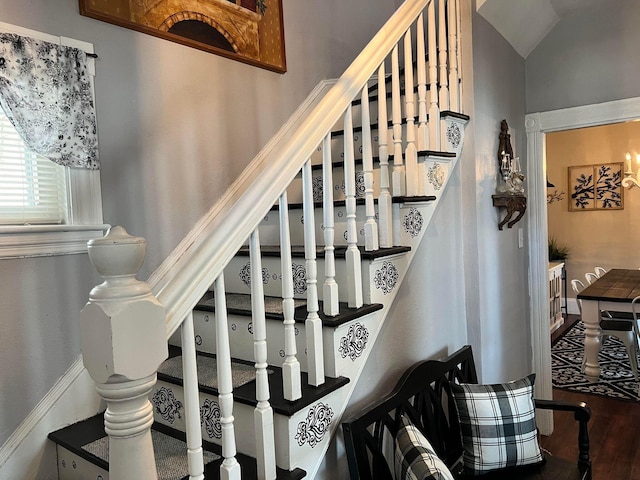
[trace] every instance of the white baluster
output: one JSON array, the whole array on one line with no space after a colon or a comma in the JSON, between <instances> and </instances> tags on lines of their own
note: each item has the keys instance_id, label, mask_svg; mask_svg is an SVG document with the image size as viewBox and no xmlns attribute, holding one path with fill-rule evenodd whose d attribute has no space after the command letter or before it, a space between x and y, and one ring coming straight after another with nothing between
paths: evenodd
<instances>
[{"instance_id":1,"label":"white baluster","mask_svg":"<svg viewBox=\"0 0 640 480\"><path fill-rule=\"evenodd\" d=\"M325 267L325 281L323 287L323 313L328 316L335 316L339 314L339 302L338 285L335 279L335 248L334 244L335 240L333 190L332 160L331 149L331 132L323 138L323 207Z\"/></svg>"},{"instance_id":2,"label":"white baluster","mask_svg":"<svg viewBox=\"0 0 640 480\"><path fill-rule=\"evenodd\" d=\"M463 97L463 92L461 52L461 12L459 0L455 0L456 10L456 43L457 47L456 49L458 70L457 74L458 78L457 89L457 94L459 101L459 112L462 113L464 112L464 108L462 103Z\"/></svg>"},{"instance_id":3,"label":"white baluster","mask_svg":"<svg viewBox=\"0 0 640 480\"><path fill-rule=\"evenodd\" d=\"M438 46L439 56L439 83L440 87L439 96L439 102L441 111L449 110L449 95L447 69L447 60L446 7L446 0L440 0L438 8L439 18Z\"/></svg>"},{"instance_id":4,"label":"white baluster","mask_svg":"<svg viewBox=\"0 0 640 480\"><path fill-rule=\"evenodd\" d=\"M301 398L301 371L299 362L296 356L295 324L294 315L294 297L289 217L288 211L287 192L285 191L281 196L279 201L280 235L283 309L284 321L283 319L285 347L285 359L282 367L284 395L285 400L293 401Z\"/></svg>"},{"instance_id":5,"label":"white baluster","mask_svg":"<svg viewBox=\"0 0 640 480\"><path fill-rule=\"evenodd\" d=\"M378 229L375 217L375 209L373 191L373 164L371 140L370 111L368 91L368 84L362 89L361 100L361 114L363 157L363 170L365 189L365 202L366 220L364 225L365 241L365 251L371 251L378 250L379 246L378 241Z\"/></svg>"},{"instance_id":6,"label":"white baluster","mask_svg":"<svg viewBox=\"0 0 640 480\"><path fill-rule=\"evenodd\" d=\"M153 409L148 396L156 382L156 373L159 366L168 356L167 347L165 309L152 294L148 285L134 278L144 261L146 246L144 238L130 236L122 227L112 227L104 238L88 241L88 252L92 263L100 275L104 278L104 282L91 290L88 302L80 314L81 340L84 365L97 385L97 392L106 401L107 407L104 417L105 431L109 436L110 466L110 478L117 480L132 478L144 480L157 480L157 475L150 429L153 422ZM144 338L144 342L131 341L132 338Z\"/></svg>"},{"instance_id":7,"label":"white baluster","mask_svg":"<svg viewBox=\"0 0 640 480\"><path fill-rule=\"evenodd\" d=\"M402 119L400 89L399 65L398 54L398 46L396 45L393 50L392 55L392 114L393 132L394 154L392 177L392 192L393 196L405 196L405 182L402 145Z\"/></svg>"},{"instance_id":8,"label":"white baluster","mask_svg":"<svg viewBox=\"0 0 640 480\"><path fill-rule=\"evenodd\" d=\"M417 23L417 50L416 54L417 60L418 107L417 150L422 151L429 149L429 143L427 121L427 99L426 76L426 62L425 39L423 14L421 13L418 18ZM424 191L418 194L423 195Z\"/></svg>"},{"instance_id":9,"label":"white baluster","mask_svg":"<svg viewBox=\"0 0 640 480\"><path fill-rule=\"evenodd\" d=\"M393 234L394 234L393 238L394 246L398 246L402 245L400 234L401 230L400 207L400 203L394 203L393 206Z\"/></svg>"},{"instance_id":10,"label":"white baluster","mask_svg":"<svg viewBox=\"0 0 640 480\"><path fill-rule=\"evenodd\" d=\"M441 150L441 136L440 109L438 103L438 97L437 42L437 30L435 10L435 6L436 0L432 0L428 6L428 26L427 30L428 36L429 81L430 102L429 107L429 149L439 151Z\"/></svg>"},{"instance_id":11,"label":"white baluster","mask_svg":"<svg viewBox=\"0 0 640 480\"><path fill-rule=\"evenodd\" d=\"M346 197L347 239L348 246L345 254L347 278L347 282L348 304L350 308L358 308L363 305L362 282L361 263L360 252L357 245L356 202L355 167L353 141L353 130L352 109L350 105L345 112L344 123L344 144L345 148L344 165L344 173Z\"/></svg>"},{"instance_id":12,"label":"white baluster","mask_svg":"<svg viewBox=\"0 0 640 480\"><path fill-rule=\"evenodd\" d=\"M184 402L188 467L190 480L204 480L204 467L201 430L201 424L199 406L199 396L195 339L193 320L193 314L190 312L183 322L181 331L183 381Z\"/></svg>"},{"instance_id":13,"label":"white baluster","mask_svg":"<svg viewBox=\"0 0 640 480\"><path fill-rule=\"evenodd\" d=\"M415 108L413 76L413 60L411 40L411 28L405 33L404 40L404 60L405 102L406 132L405 164L406 196L416 196L418 193L418 167L417 152L415 140L416 133L415 128Z\"/></svg>"},{"instance_id":14,"label":"white baluster","mask_svg":"<svg viewBox=\"0 0 640 480\"><path fill-rule=\"evenodd\" d=\"M322 323L318 315L319 307L317 285L317 270L314 211L312 184L311 164L309 159L302 168L303 191L304 250L305 248L307 296L307 318L305 323L307 350L308 382L315 387L324 383L324 363L322 329ZM353 139L351 138L351 149L353 149Z\"/></svg>"},{"instance_id":15,"label":"white baluster","mask_svg":"<svg viewBox=\"0 0 640 480\"><path fill-rule=\"evenodd\" d=\"M384 62L379 66L378 73L378 137L380 180L380 194L378 199L379 227L380 246L384 248L393 246L392 227L392 202L390 190L390 182L388 158L388 141L386 85L386 80L385 67Z\"/></svg>"},{"instance_id":16,"label":"white baluster","mask_svg":"<svg viewBox=\"0 0 640 480\"><path fill-rule=\"evenodd\" d=\"M449 40L448 44L449 50L449 77L450 99L450 108L452 111L459 112L460 107L459 103L458 72L457 39L456 31L457 23L457 17L456 2L453 0L449 0L447 4L448 12L447 18L448 20L448 30Z\"/></svg>"},{"instance_id":17,"label":"white baluster","mask_svg":"<svg viewBox=\"0 0 640 480\"><path fill-rule=\"evenodd\" d=\"M254 422L256 442L256 452L258 471L258 479L263 480L271 480L276 478L274 425L273 411L269 401L270 396L267 366L267 355L266 324L262 276L262 265L258 229L250 235L250 260L252 315L256 377L256 397L257 403L254 413Z\"/></svg>"},{"instance_id":18,"label":"white baluster","mask_svg":"<svg viewBox=\"0 0 640 480\"><path fill-rule=\"evenodd\" d=\"M220 467L220 480L240 480L241 476L240 466L236 459L236 447L233 412L233 388L227 312L224 281L224 276L222 272L214 283L216 331L216 350L218 389L219 393L218 397L220 408L220 418L222 434L222 455L224 459Z\"/></svg>"}]
</instances>

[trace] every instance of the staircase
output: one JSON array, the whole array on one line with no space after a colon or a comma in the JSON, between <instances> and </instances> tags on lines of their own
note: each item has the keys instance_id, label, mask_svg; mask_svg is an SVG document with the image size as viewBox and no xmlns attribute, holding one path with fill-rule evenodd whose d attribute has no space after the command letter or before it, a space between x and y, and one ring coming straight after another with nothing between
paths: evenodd
<instances>
[{"instance_id":1,"label":"staircase","mask_svg":"<svg viewBox=\"0 0 640 480\"><path fill-rule=\"evenodd\" d=\"M396 294L442 196L462 150L467 116L461 113L460 34L459 0L407 0L337 82L323 82L205 217L145 283L134 278L144 259L144 239L133 237L120 227L112 228L104 238L89 244L90 257L106 282L93 289L81 316L84 362L108 408L105 412L48 435L57 446L59 479L251 478L268 479L314 478Z\"/></svg>"}]
</instances>

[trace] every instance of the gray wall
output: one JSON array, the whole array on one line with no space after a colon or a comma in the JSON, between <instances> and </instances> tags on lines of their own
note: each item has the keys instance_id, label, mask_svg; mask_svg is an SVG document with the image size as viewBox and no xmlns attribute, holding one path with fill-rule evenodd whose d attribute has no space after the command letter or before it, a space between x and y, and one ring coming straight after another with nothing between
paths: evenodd
<instances>
[{"instance_id":1,"label":"gray wall","mask_svg":"<svg viewBox=\"0 0 640 480\"><path fill-rule=\"evenodd\" d=\"M281 75L78 15L78 0L31 0L27 2L0 0L0 20L27 28L94 43L98 56L96 90L105 223L124 226L130 233L148 238L148 257L140 277L145 279L219 196L321 79L332 78L342 71L395 9L393 0L360 0L320 2L283 1L288 72ZM88 298L89 290L99 282L86 255L19 260L0 260L0 404L4 408L0 417L0 446L79 355L78 314Z\"/></svg>"},{"instance_id":2,"label":"gray wall","mask_svg":"<svg viewBox=\"0 0 640 480\"><path fill-rule=\"evenodd\" d=\"M462 184L464 212L465 262L466 299L469 341L473 346L482 382L497 382L516 378L531 371L528 281L528 252L526 248L518 248L518 230L522 229L523 238L527 239L527 215L511 229L498 230L497 225L504 215L504 210L493 207L491 196L495 191L499 175L497 152L500 123L504 118L508 122L514 154L519 157L526 172L526 143L524 127L525 103L525 62L492 26L483 17L473 13L473 98L474 106L472 115L473 141L473 156L461 165L464 169Z\"/></svg>"},{"instance_id":3,"label":"gray wall","mask_svg":"<svg viewBox=\"0 0 640 480\"><path fill-rule=\"evenodd\" d=\"M0 446L79 355L79 313L88 299L90 289L99 282L87 255L69 255L62 257L0 260L0 403L2 410L0 417Z\"/></svg>"},{"instance_id":4,"label":"gray wall","mask_svg":"<svg viewBox=\"0 0 640 480\"><path fill-rule=\"evenodd\" d=\"M550 32L526 59L527 112L538 112L640 96L640 56L637 49L640 44L640 3L635 0L612 0L603 7L578 14L558 22Z\"/></svg>"}]
</instances>

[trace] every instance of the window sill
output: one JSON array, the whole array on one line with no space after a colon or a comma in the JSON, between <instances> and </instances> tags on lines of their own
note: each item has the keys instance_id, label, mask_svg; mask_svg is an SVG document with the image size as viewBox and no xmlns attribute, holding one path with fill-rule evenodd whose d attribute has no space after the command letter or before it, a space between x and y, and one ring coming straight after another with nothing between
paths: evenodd
<instances>
[{"instance_id":1,"label":"window sill","mask_svg":"<svg viewBox=\"0 0 640 480\"><path fill-rule=\"evenodd\" d=\"M49 225L19 226L0 226L0 259L48 256L74 254L87 253L87 242L92 239L102 237L110 225L59 225L53 226Z\"/></svg>"}]
</instances>

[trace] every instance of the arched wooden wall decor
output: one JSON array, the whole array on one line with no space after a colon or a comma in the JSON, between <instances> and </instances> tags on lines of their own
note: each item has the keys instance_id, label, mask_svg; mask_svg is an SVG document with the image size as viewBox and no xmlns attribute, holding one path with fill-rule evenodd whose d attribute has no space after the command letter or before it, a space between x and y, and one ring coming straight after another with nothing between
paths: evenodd
<instances>
[{"instance_id":1,"label":"arched wooden wall decor","mask_svg":"<svg viewBox=\"0 0 640 480\"><path fill-rule=\"evenodd\" d=\"M80 14L93 18L135 30L280 73L284 73L286 69L282 0L211 0L204 2L197 0L117 0L106 2L97 2L93 0L79 0Z\"/></svg>"}]
</instances>

